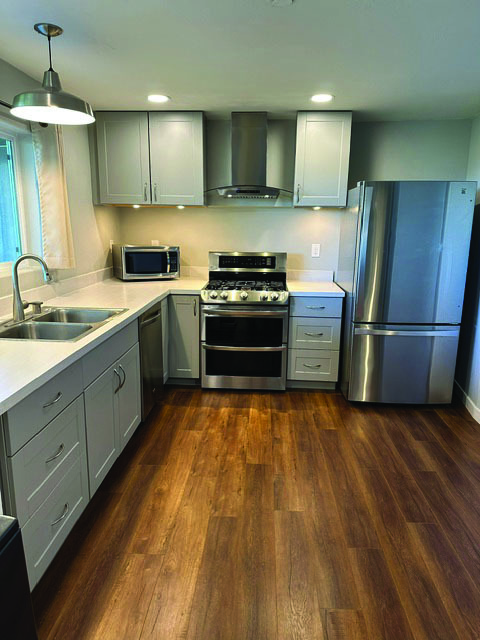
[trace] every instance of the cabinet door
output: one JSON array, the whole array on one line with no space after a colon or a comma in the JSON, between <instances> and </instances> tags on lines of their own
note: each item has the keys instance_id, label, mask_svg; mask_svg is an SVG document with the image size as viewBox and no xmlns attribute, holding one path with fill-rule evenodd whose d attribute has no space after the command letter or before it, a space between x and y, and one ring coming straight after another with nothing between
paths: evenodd
<instances>
[{"instance_id":1,"label":"cabinet door","mask_svg":"<svg viewBox=\"0 0 480 640\"><path fill-rule=\"evenodd\" d=\"M100 112L96 114L99 193L101 203L118 204L147 204L151 203L150 190L149 149L148 130L148 114L144 112Z\"/></svg>"},{"instance_id":2,"label":"cabinet door","mask_svg":"<svg viewBox=\"0 0 480 640\"><path fill-rule=\"evenodd\" d=\"M297 119L297 134L295 168L295 183L294 206L346 206L352 113L346 112L299 112Z\"/></svg>"},{"instance_id":3,"label":"cabinet door","mask_svg":"<svg viewBox=\"0 0 480 640\"><path fill-rule=\"evenodd\" d=\"M168 205L204 205L204 164L203 141L203 114L199 112L155 112L149 114L150 134L150 145L152 200L153 204Z\"/></svg>"},{"instance_id":4,"label":"cabinet door","mask_svg":"<svg viewBox=\"0 0 480 640\"><path fill-rule=\"evenodd\" d=\"M117 361L117 367L122 377L122 381L120 389L118 393L118 421L120 445L120 450L123 450L127 442L133 434L141 419L140 375L140 363L139 346L138 343Z\"/></svg>"},{"instance_id":5,"label":"cabinet door","mask_svg":"<svg viewBox=\"0 0 480 640\"><path fill-rule=\"evenodd\" d=\"M199 317L200 308L198 296L180 295L170 295L169 300L169 343L170 347L169 354L169 375L173 378L199 378L199 371L200 328Z\"/></svg>"},{"instance_id":6,"label":"cabinet door","mask_svg":"<svg viewBox=\"0 0 480 640\"><path fill-rule=\"evenodd\" d=\"M90 491L92 497L119 455L119 442L117 422L117 395L120 385L121 379L115 364L113 365L85 389L85 410Z\"/></svg>"},{"instance_id":7,"label":"cabinet door","mask_svg":"<svg viewBox=\"0 0 480 640\"><path fill-rule=\"evenodd\" d=\"M164 383L166 383L169 377L169 324L168 301L168 297L161 301L162 325L162 349L163 361Z\"/></svg>"}]
</instances>

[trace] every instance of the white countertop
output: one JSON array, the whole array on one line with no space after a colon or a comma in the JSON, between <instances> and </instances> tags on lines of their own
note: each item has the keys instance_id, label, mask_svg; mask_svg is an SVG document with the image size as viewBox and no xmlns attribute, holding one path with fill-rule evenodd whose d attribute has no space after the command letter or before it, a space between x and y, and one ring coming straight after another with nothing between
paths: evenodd
<instances>
[{"instance_id":1,"label":"white countertop","mask_svg":"<svg viewBox=\"0 0 480 640\"><path fill-rule=\"evenodd\" d=\"M169 293L186 294L198 294L207 281L191 278L182 278L172 281L140 282L123 282L113 278L46 301L45 306L103 307L128 308L126 312L113 318L96 330L75 342L56 342L21 340L0 340L0 415L8 410L53 377L135 319L153 304L165 298ZM332 282L316 282L288 281L287 286L292 296L306 295L343 297L345 292Z\"/></svg>"}]
</instances>

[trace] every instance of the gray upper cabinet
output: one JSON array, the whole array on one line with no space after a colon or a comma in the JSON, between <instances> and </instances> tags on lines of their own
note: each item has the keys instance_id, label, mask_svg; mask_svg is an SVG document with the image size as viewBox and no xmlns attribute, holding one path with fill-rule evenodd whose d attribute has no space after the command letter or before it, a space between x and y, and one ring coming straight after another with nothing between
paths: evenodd
<instances>
[{"instance_id":1,"label":"gray upper cabinet","mask_svg":"<svg viewBox=\"0 0 480 640\"><path fill-rule=\"evenodd\" d=\"M144 112L97 112L96 117L96 129L98 172L98 194L99 202L106 204L151 204L149 153L148 114Z\"/></svg>"},{"instance_id":2,"label":"gray upper cabinet","mask_svg":"<svg viewBox=\"0 0 480 640\"><path fill-rule=\"evenodd\" d=\"M346 205L352 116L351 112L330 112L299 112L297 118L297 137L296 144L295 177L294 206L309 206L342 207Z\"/></svg>"},{"instance_id":3,"label":"gray upper cabinet","mask_svg":"<svg viewBox=\"0 0 480 640\"><path fill-rule=\"evenodd\" d=\"M204 205L204 163L203 140L203 114L199 112L153 112L149 114L152 203L162 205Z\"/></svg>"},{"instance_id":4,"label":"gray upper cabinet","mask_svg":"<svg viewBox=\"0 0 480 640\"><path fill-rule=\"evenodd\" d=\"M199 317L200 313L199 296L189 295L170 295L169 300L169 374L171 378L198 378L200 374L199 367L200 329Z\"/></svg>"}]
</instances>

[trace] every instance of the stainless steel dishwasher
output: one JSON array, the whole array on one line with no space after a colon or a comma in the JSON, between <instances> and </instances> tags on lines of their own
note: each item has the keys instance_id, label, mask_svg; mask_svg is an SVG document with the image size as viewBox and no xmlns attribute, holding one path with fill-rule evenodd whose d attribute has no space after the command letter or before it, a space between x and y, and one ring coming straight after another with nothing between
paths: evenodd
<instances>
[{"instance_id":1,"label":"stainless steel dishwasher","mask_svg":"<svg viewBox=\"0 0 480 640\"><path fill-rule=\"evenodd\" d=\"M142 388L142 420L145 420L154 406L160 399L163 388L163 362L162 339L162 326L161 303L157 303L139 318L139 330Z\"/></svg>"}]
</instances>

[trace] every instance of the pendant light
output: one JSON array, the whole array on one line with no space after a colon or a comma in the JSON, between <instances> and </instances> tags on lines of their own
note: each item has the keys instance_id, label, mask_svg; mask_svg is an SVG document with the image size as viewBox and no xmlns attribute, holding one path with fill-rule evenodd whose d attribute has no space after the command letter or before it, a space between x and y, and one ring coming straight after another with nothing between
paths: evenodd
<instances>
[{"instance_id":1,"label":"pendant light","mask_svg":"<svg viewBox=\"0 0 480 640\"><path fill-rule=\"evenodd\" d=\"M67 92L63 91L58 73L53 70L51 52L51 38L59 36L63 33L63 29L59 26L47 23L39 23L34 25L35 31L48 38L49 54L50 65L48 70L44 72L43 80L41 89L31 91L19 94L14 98L11 113L18 118L37 122L64 125L86 125L95 121L92 108L89 103Z\"/></svg>"}]
</instances>

